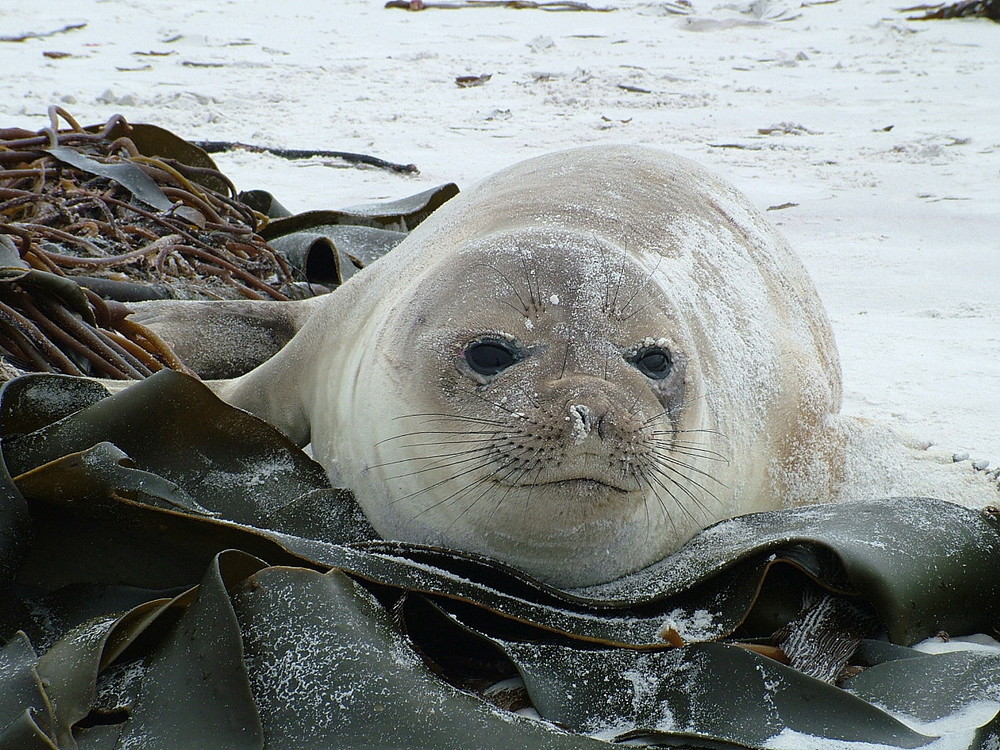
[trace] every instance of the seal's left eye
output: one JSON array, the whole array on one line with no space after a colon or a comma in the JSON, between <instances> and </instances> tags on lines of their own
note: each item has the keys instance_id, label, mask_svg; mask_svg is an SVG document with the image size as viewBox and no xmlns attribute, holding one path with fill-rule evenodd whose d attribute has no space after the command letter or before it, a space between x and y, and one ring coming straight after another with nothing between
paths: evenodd
<instances>
[{"instance_id":1,"label":"seal's left eye","mask_svg":"<svg viewBox=\"0 0 1000 750\"><path fill-rule=\"evenodd\" d=\"M669 351L658 347L640 350L632 361L636 368L640 370L646 377L657 380L666 378L673 366Z\"/></svg>"},{"instance_id":2,"label":"seal's left eye","mask_svg":"<svg viewBox=\"0 0 1000 750\"><path fill-rule=\"evenodd\" d=\"M472 370L479 374L487 376L495 375L513 365L518 359L517 353L510 343L495 341L486 341L472 344L466 349L464 354L466 361Z\"/></svg>"}]
</instances>

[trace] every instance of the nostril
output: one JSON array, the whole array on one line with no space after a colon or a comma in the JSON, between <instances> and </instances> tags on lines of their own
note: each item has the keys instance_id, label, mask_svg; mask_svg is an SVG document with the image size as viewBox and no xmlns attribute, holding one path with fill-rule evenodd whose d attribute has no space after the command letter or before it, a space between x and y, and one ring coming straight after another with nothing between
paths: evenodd
<instances>
[{"instance_id":1,"label":"nostril","mask_svg":"<svg viewBox=\"0 0 1000 750\"><path fill-rule=\"evenodd\" d=\"M571 435L574 443L579 444L583 442L590 433L594 425L594 415L591 409L587 405L581 404L574 404L569 407L569 418L572 423Z\"/></svg>"},{"instance_id":2,"label":"nostril","mask_svg":"<svg viewBox=\"0 0 1000 750\"><path fill-rule=\"evenodd\" d=\"M589 431L593 428L595 420L594 412L589 406L582 404L575 404L570 407L570 410L575 419L583 426L584 430Z\"/></svg>"}]
</instances>

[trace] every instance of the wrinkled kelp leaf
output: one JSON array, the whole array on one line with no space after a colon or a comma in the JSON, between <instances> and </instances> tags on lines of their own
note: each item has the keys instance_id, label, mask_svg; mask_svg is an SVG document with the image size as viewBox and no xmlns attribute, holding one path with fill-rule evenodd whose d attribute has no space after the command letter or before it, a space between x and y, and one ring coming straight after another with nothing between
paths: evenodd
<instances>
[{"instance_id":1,"label":"wrinkled kelp leaf","mask_svg":"<svg viewBox=\"0 0 1000 750\"><path fill-rule=\"evenodd\" d=\"M844 683L844 688L862 699L879 703L885 707L927 723L933 722L959 712L969 706L975 706L992 718L1000 707L1000 653L985 651L956 651L931 655L911 650L909 658L892 660L872 666Z\"/></svg>"},{"instance_id":2,"label":"wrinkled kelp leaf","mask_svg":"<svg viewBox=\"0 0 1000 750\"><path fill-rule=\"evenodd\" d=\"M289 217L293 215L291 211L286 208L269 192L264 190L241 191L238 196L241 201L256 211L266 216L270 219Z\"/></svg>"},{"instance_id":3,"label":"wrinkled kelp leaf","mask_svg":"<svg viewBox=\"0 0 1000 750\"><path fill-rule=\"evenodd\" d=\"M628 716L639 730L682 732L703 739L720 739L757 746L786 729L807 735L847 741L880 743L894 747L917 748L932 739L914 732L878 708L850 694L745 649L724 644L703 644L662 652L586 650L551 644L503 644L518 666L539 713L575 731L605 734L620 726L622 716ZM733 698L733 685L756 697L752 711Z\"/></svg>"},{"instance_id":4,"label":"wrinkled kelp leaf","mask_svg":"<svg viewBox=\"0 0 1000 750\"><path fill-rule=\"evenodd\" d=\"M918 747L935 737L938 718L959 716L971 747L983 746L994 733L997 713L997 657L925 656L878 640L864 643L855 662L868 669L841 690L736 645L708 643L670 649L669 642L763 637L797 615L804 596L822 592L875 606L887 630L902 644L946 623L953 634L991 629L1000 620L993 573L1000 558L995 520L937 500L897 499L760 514L717 524L660 565L612 585L568 592L548 587L492 561L452 551L382 541L355 542L371 533L342 532L359 518L349 496L328 487L317 467L268 426L223 404L191 378L169 372L112 398L84 380L38 375L11 382L0 394L0 432L4 459L17 475L3 480L8 496L29 505L36 532L0 620L12 656L0 664L0 678L14 697L2 707L9 737L44 748L57 739L95 748L155 740L154 746L313 747L319 744L353 747L591 747L601 743L525 722L455 690L428 671L395 624L401 616L413 645L454 682L521 673L531 701L543 716L578 732L692 747L758 747L778 735L877 741L892 747ZM18 617L44 654L38 660L14 630ZM897 715L915 716L928 727L908 728ZM201 711L203 716L181 731L182 717ZM327 504L347 507L340 516L328 515ZM239 480L205 482L211 472ZM933 699L920 693L928 682L936 686ZM227 516L205 516L201 507Z\"/></svg>"},{"instance_id":5,"label":"wrinkled kelp leaf","mask_svg":"<svg viewBox=\"0 0 1000 750\"><path fill-rule=\"evenodd\" d=\"M269 244L287 260L300 277L311 283L320 284L333 288L340 285L350 275L343 263L344 261L333 242L326 236L312 232L299 232L271 239Z\"/></svg>"},{"instance_id":6,"label":"wrinkled kelp leaf","mask_svg":"<svg viewBox=\"0 0 1000 750\"><path fill-rule=\"evenodd\" d=\"M324 471L283 436L258 418L227 406L193 378L165 370L148 379L34 432L19 435L5 432L4 453L11 473L20 474L69 454L84 451L101 442L111 442L132 460L138 470L153 470L180 487L212 512L222 513L229 519L252 524L308 491L327 486Z\"/></svg>"},{"instance_id":7,"label":"wrinkled kelp leaf","mask_svg":"<svg viewBox=\"0 0 1000 750\"><path fill-rule=\"evenodd\" d=\"M153 179L135 165L127 162L109 163L99 162L72 148L65 146L53 146L44 150L60 161L90 174L110 179L126 188L135 198L161 211L169 211L173 206L173 202L163 192Z\"/></svg>"},{"instance_id":8,"label":"wrinkled kelp leaf","mask_svg":"<svg viewBox=\"0 0 1000 750\"><path fill-rule=\"evenodd\" d=\"M28 291L38 298L54 297L74 312L80 315L84 321L92 325L97 325L93 310L80 286L73 280L47 272L32 269L22 272L8 268L0 272L0 283L4 288L17 286Z\"/></svg>"},{"instance_id":9,"label":"wrinkled kelp leaf","mask_svg":"<svg viewBox=\"0 0 1000 750\"><path fill-rule=\"evenodd\" d=\"M768 513L753 514L709 527L678 553L642 571L612 583L584 590L587 595L612 601L634 601L637 595L656 599L675 592L692 575L691 562L709 560L712 569L723 570L748 552L798 544L818 544L834 550L851 583L875 605L894 642L908 645L944 629L949 632L980 632L990 630L1000 619L1000 579L995 574L995 561L1000 559L1000 538L997 521L984 514L943 502L912 498L896 498L849 505L822 505ZM974 590L983 607L968 608L968 597Z\"/></svg>"},{"instance_id":10,"label":"wrinkled kelp leaf","mask_svg":"<svg viewBox=\"0 0 1000 750\"><path fill-rule=\"evenodd\" d=\"M53 725L51 707L46 698L41 680L35 668L36 656L28 640L23 633L18 633L8 641L0 652L0 748L55 748L45 737L43 729Z\"/></svg>"},{"instance_id":11,"label":"wrinkled kelp leaf","mask_svg":"<svg viewBox=\"0 0 1000 750\"><path fill-rule=\"evenodd\" d=\"M249 750L262 747L262 731L254 699L251 695L240 630L228 593L248 576L265 567L265 563L241 552L228 552L214 559L199 586L195 600L151 657L142 679L142 687L121 739L125 746L168 748L209 747L220 750Z\"/></svg>"},{"instance_id":12,"label":"wrinkled kelp leaf","mask_svg":"<svg viewBox=\"0 0 1000 750\"><path fill-rule=\"evenodd\" d=\"M458 194L459 190L454 183L447 184L395 201L354 206L335 211L309 211L289 217L275 219L260 231L265 240L325 225L348 225L365 226L380 229L406 232L411 230L445 202Z\"/></svg>"},{"instance_id":13,"label":"wrinkled kelp leaf","mask_svg":"<svg viewBox=\"0 0 1000 750\"><path fill-rule=\"evenodd\" d=\"M119 493L142 496L153 505L161 501L168 506L200 515L213 515L177 485L153 473L135 469L127 455L111 443L101 442L89 450L70 454L21 475L17 478L18 488L27 499L65 499L70 502L92 502Z\"/></svg>"},{"instance_id":14,"label":"wrinkled kelp leaf","mask_svg":"<svg viewBox=\"0 0 1000 750\"><path fill-rule=\"evenodd\" d=\"M519 717L505 715L466 693L455 690L432 675L391 624L388 614L360 587L338 571L325 575L304 569L270 568L252 577L235 600L253 676L252 685L269 746L289 749L320 747L335 726L338 747L459 748L599 748L602 743L568 735Z\"/></svg>"},{"instance_id":15,"label":"wrinkled kelp leaf","mask_svg":"<svg viewBox=\"0 0 1000 750\"><path fill-rule=\"evenodd\" d=\"M107 136L113 139L128 137L143 156L167 159L204 171L190 174L190 179L194 182L217 192L225 194L230 191L231 186L218 176L218 168L211 156L201 148L166 129L153 124L143 123L127 123L121 119L113 125ZM96 125L85 128L87 132L99 133L104 126Z\"/></svg>"},{"instance_id":16,"label":"wrinkled kelp leaf","mask_svg":"<svg viewBox=\"0 0 1000 750\"><path fill-rule=\"evenodd\" d=\"M390 251L406 237L406 233L363 226L343 225L320 225L309 230L300 231L270 239L271 246L285 257L309 282L337 286L377 259Z\"/></svg>"}]
</instances>

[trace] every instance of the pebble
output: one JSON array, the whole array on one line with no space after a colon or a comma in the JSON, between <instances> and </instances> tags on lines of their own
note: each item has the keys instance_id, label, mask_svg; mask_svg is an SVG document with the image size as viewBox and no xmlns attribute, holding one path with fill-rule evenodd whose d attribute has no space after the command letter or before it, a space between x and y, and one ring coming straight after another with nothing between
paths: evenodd
<instances>
[{"instance_id":1,"label":"pebble","mask_svg":"<svg viewBox=\"0 0 1000 750\"><path fill-rule=\"evenodd\" d=\"M955 453L952 457L953 462L959 462L964 461L969 459L969 453Z\"/></svg>"},{"instance_id":2,"label":"pebble","mask_svg":"<svg viewBox=\"0 0 1000 750\"><path fill-rule=\"evenodd\" d=\"M988 460L981 460L973 463L973 469L977 471L983 471L989 467L990 461Z\"/></svg>"}]
</instances>

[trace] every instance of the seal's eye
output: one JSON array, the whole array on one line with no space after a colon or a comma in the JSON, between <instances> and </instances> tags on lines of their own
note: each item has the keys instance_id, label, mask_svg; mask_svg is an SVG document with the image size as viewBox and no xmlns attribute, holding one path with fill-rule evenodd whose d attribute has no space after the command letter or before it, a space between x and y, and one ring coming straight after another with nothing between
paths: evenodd
<instances>
[{"instance_id":1,"label":"seal's eye","mask_svg":"<svg viewBox=\"0 0 1000 750\"><path fill-rule=\"evenodd\" d=\"M467 363L473 371L481 375L488 376L496 375L514 364L519 358L515 349L512 344L500 341L484 341L471 344L465 351L464 355Z\"/></svg>"},{"instance_id":2,"label":"seal's eye","mask_svg":"<svg viewBox=\"0 0 1000 750\"><path fill-rule=\"evenodd\" d=\"M631 360L635 367L647 377L656 380L667 378L672 368L672 361L668 350L657 347L640 349L637 354Z\"/></svg>"}]
</instances>

